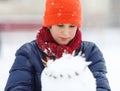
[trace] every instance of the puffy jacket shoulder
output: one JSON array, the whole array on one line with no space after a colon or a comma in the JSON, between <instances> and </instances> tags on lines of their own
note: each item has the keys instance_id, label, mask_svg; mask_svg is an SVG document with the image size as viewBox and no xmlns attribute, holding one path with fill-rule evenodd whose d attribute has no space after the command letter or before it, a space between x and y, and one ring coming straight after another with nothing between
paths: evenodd
<instances>
[{"instance_id":1,"label":"puffy jacket shoulder","mask_svg":"<svg viewBox=\"0 0 120 91\"><path fill-rule=\"evenodd\" d=\"M81 51L85 54L86 61L91 61L92 62L89 66L89 67L93 74L96 79L97 89L97 91L111 91L110 88L108 80L106 76L107 71L106 66L106 65L103 55L101 51L95 43L86 41L83 41L79 50L78 51L78 52Z\"/></svg>"},{"instance_id":2,"label":"puffy jacket shoulder","mask_svg":"<svg viewBox=\"0 0 120 91\"><path fill-rule=\"evenodd\" d=\"M34 68L38 67L37 65L38 65L38 62L40 62L43 57L43 54L42 51L38 47L35 40L31 42L27 43L22 46L17 51L15 55L17 58L20 56L27 58L27 61L30 61L28 63L31 66L34 66ZM38 60L40 60L38 61ZM41 64L43 64L41 63ZM18 60L18 59L17 59ZM39 70L38 71L39 71Z\"/></svg>"},{"instance_id":3,"label":"puffy jacket shoulder","mask_svg":"<svg viewBox=\"0 0 120 91\"><path fill-rule=\"evenodd\" d=\"M30 91L39 91L41 90L41 86L40 79L39 80L42 71L44 67L42 62L41 60L43 56L41 51L39 49L36 43L36 41L32 41L32 42L27 43L21 46L17 51L15 55L16 56L13 64L10 70L10 74L5 88L5 91L18 91L18 88L21 91L21 90Z\"/></svg>"}]
</instances>

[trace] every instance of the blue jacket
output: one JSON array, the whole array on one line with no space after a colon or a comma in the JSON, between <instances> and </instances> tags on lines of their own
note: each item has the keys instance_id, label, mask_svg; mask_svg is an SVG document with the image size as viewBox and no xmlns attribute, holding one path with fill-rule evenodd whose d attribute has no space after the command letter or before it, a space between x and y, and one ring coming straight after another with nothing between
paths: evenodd
<instances>
[{"instance_id":1,"label":"blue jacket","mask_svg":"<svg viewBox=\"0 0 120 91\"><path fill-rule=\"evenodd\" d=\"M10 73L5 89L5 91L41 91L41 80L40 82L41 73L44 67L42 61L40 60L44 57L43 53L44 54L38 47L35 40L33 41L25 44L17 50L16 55L15 61L14 62L11 68ZM85 53L86 60L88 60L92 61L92 63L89 67L93 74L96 79L97 85L97 91L111 91L109 85L108 78L107 80L106 73L107 73L104 59L102 54L98 48L95 44L91 42L83 41L78 50L76 50L76 56L81 50L84 54Z\"/></svg>"}]
</instances>

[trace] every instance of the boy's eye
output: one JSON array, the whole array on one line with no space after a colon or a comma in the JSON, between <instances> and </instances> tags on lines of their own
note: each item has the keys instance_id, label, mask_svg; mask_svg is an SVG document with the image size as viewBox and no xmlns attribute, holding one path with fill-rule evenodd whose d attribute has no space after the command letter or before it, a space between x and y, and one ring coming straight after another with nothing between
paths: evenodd
<instances>
[{"instance_id":1,"label":"boy's eye","mask_svg":"<svg viewBox=\"0 0 120 91\"><path fill-rule=\"evenodd\" d=\"M64 27L64 25L63 24L59 24L56 26L60 27Z\"/></svg>"},{"instance_id":2,"label":"boy's eye","mask_svg":"<svg viewBox=\"0 0 120 91\"><path fill-rule=\"evenodd\" d=\"M71 29L73 27L77 27L74 25L70 25Z\"/></svg>"},{"instance_id":3,"label":"boy's eye","mask_svg":"<svg viewBox=\"0 0 120 91\"><path fill-rule=\"evenodd\" d=\"M60 27L64 27L66 25L62 24L59 24L56 26ZM77 26L70 24L72 25L69 25L70 28L73 28Z\"/></svg>"}]
</instances>

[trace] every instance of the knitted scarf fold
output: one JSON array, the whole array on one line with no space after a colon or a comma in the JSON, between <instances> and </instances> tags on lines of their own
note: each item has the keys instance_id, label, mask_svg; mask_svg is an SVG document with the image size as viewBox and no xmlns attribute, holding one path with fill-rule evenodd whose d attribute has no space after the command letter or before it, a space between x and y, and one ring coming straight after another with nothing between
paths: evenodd
<instances>
[{"instance_id":1,"label":"knitted scarf fold","mask_svg":"<svg viewBox=\"0 0 120 91\"><path fill-rule=\"evenodd\" d=\"M47 56L51 57L58 58L62 57L62 54L65 52L71 54L72 54L72 52L80 47L81 41L81 33L79 29L77 29L76 34L73 40L72 39L68 45L60 45L57 43L55 41L50 33L50 32L46 27L42 27L38 32L36 37L36 41L39 47Z\"/></svg>"}]
</instances>

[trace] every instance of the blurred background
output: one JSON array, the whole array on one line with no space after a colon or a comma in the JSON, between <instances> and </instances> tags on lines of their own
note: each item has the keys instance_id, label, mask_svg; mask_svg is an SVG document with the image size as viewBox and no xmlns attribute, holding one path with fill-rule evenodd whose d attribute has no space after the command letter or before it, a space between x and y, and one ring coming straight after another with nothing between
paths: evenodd
<instances>
[{"instance_id":1,"label":"blurred background","mask_svg":"<svg viewBox=\"0 0 120 91\"><path fill-rule=\"evenodd\" d=\"M42 25L42 18L44 11L45 0L0 0L0 91L3 91L8 77L9 71L11 66L14 61L15 56L14 56L17 49L22 45L27 42L29 42L35 39L37 31ZM112 91L120 91L120 87L118 82L120 78L120 71L119 73L120 65L119 59L120 51L120 41L119 37L120 33L120 0L81 0L82 4L83 12L83 25L81 30L83 34L83 40L95 42L103 53L104 56L106 61L106 65L108 70L107 78L108 77Z\"/></svg>"}]
</instances>

